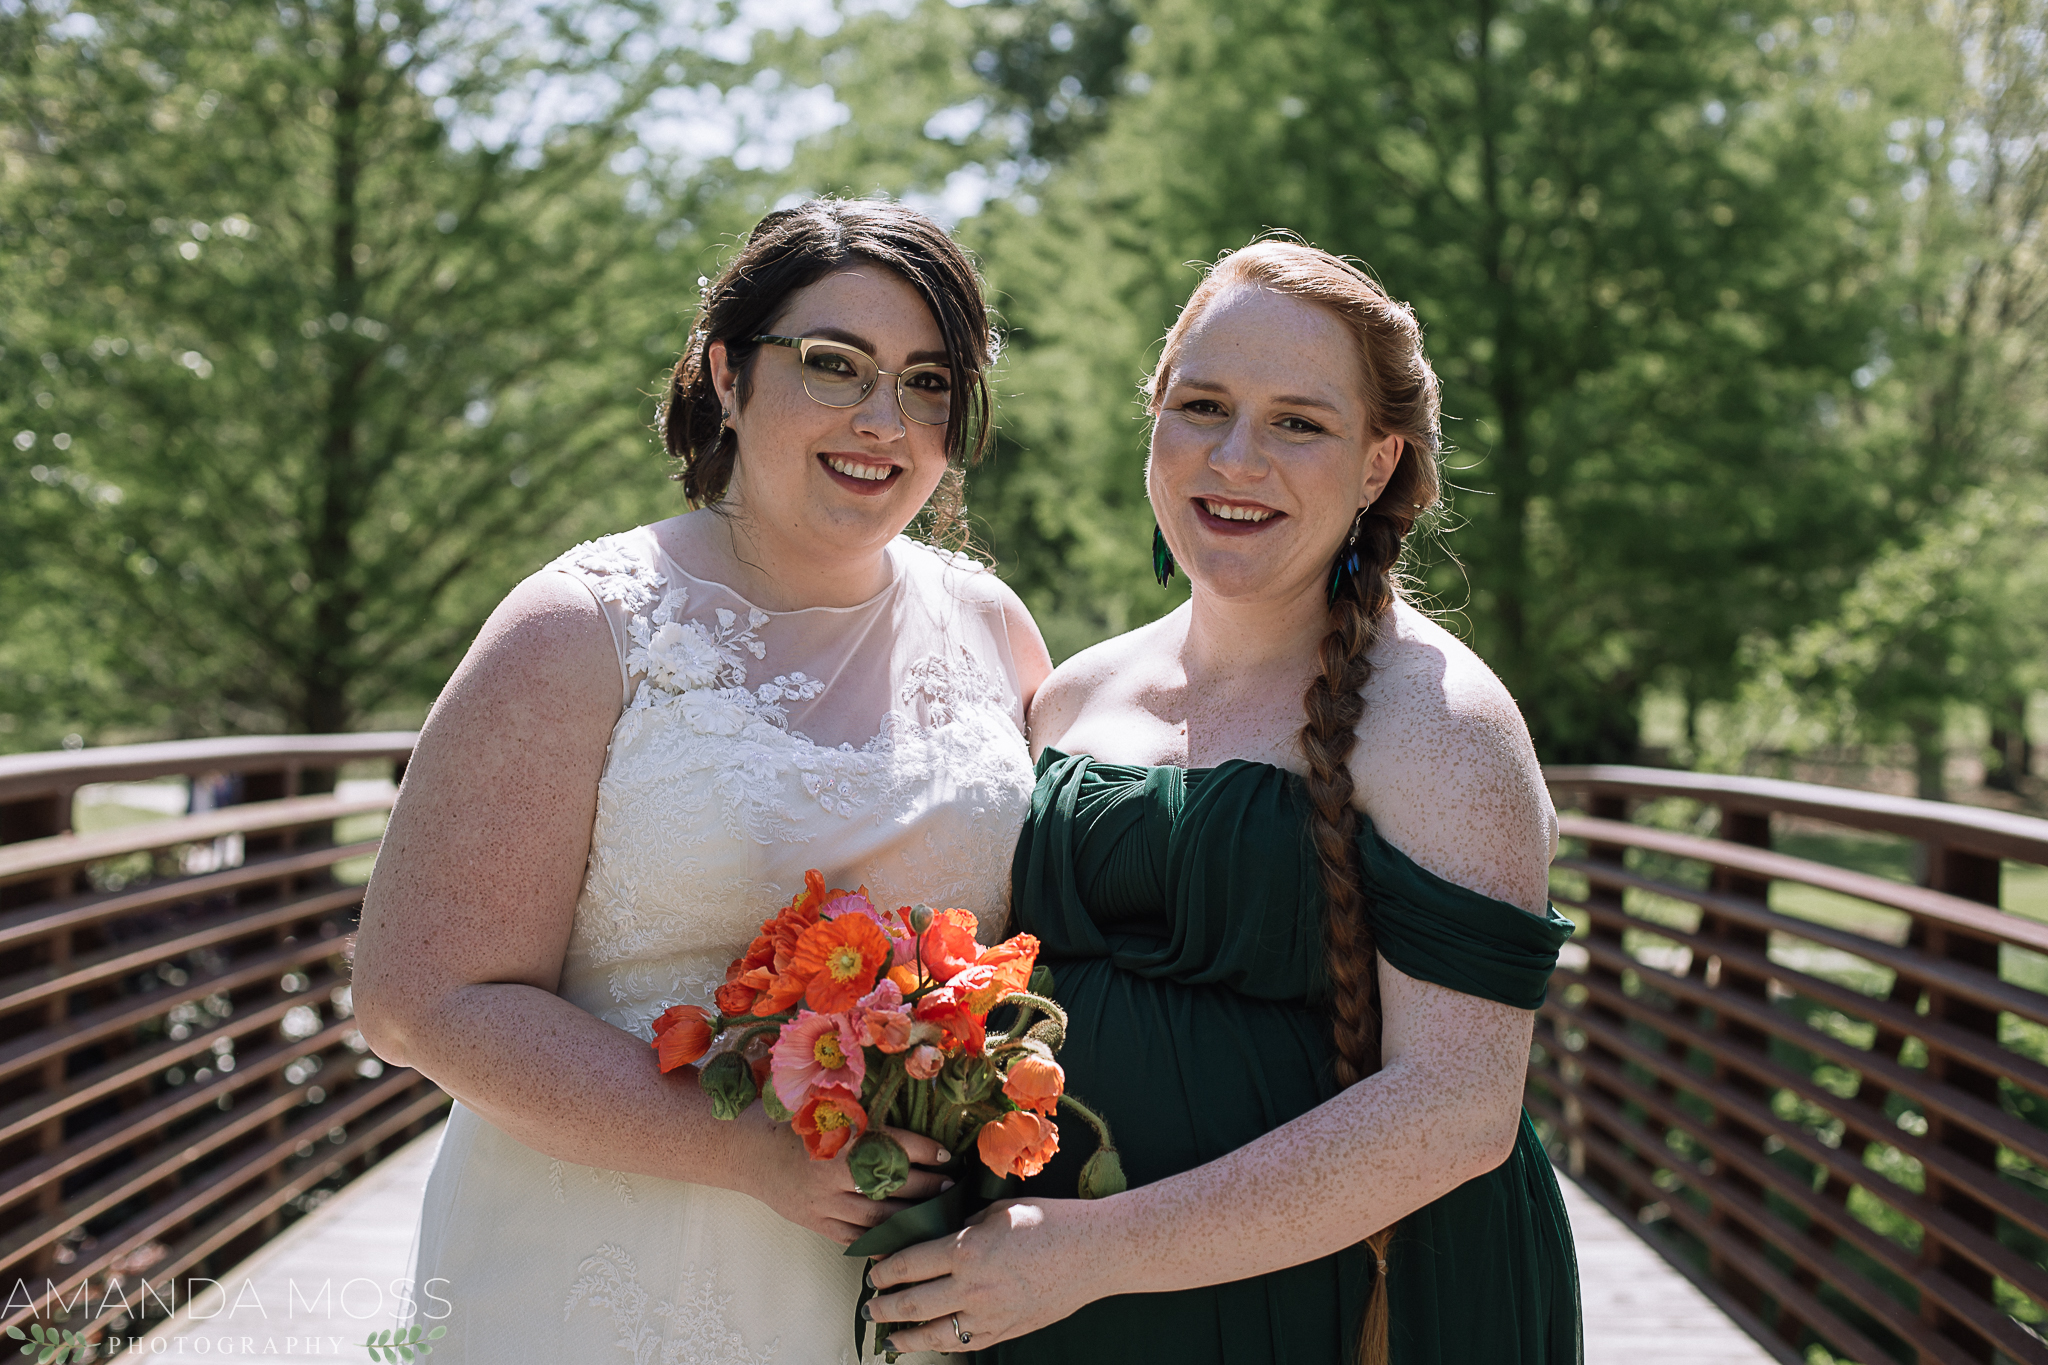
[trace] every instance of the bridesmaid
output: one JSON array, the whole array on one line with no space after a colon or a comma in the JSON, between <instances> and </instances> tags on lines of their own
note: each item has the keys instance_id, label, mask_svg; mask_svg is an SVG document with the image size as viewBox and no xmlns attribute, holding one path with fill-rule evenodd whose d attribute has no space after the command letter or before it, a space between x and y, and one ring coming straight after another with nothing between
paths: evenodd
<instances>
[{"instance_id":1,"label":"bridesmaid","mask_svg":"<svg viewBox=\"0 0 2048 1365\"><path fill-rule=\"evenodd\" d=\"M971 1350L990 1362L1385 1362L1438 1365L1577 1362L1581 1357L1576 1262L1554 1175L1519 1102L1536 1008L1570 924L1546 904L1556 822L1521 714L1484 662L1402 597L1395 569L1415 519L1438 501L1438 391L1413 314L1347 262L1292 242L1267 240L1225 258L1198 289L1168 337L1149 392L1154 423L1148 472L1161 581L1180 566L1194 586L1191 603L1158 622L1080 654L1052 675L1031 710L1039 779L1012 872L1016 927L1039 936L1072 1020L1064 1053L1068 1088L1107 1112L1132 1188L1095 1203L1062 1198L1093 1144L1078 1125L1063 1126L1069 1146L1041 1176L957 1236L908 1249L873 1266L873 1313L899 1349Z\"/></svg>"}]
</instances>

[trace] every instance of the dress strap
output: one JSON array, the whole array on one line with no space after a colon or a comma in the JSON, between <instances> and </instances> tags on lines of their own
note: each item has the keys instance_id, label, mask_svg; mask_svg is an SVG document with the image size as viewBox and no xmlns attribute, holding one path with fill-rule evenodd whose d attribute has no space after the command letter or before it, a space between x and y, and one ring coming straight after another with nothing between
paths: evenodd
<instances>
[{"instance_id":1,"label":"dress strap","mask_svg":"<svg viewBox=\"0 0 2048 1365\"><path fill-rule=\"evenodd\" d=\"M634 616L648 614L660 600L668 581L660 569L661 553L650 528L642 527L582 543L551 561L542 571L562 572L580 582L596 601L611 630L620 670L623 702L630 703L634 691L627 657L632 644L628 625Z\"/></svg>"}]
</instances>

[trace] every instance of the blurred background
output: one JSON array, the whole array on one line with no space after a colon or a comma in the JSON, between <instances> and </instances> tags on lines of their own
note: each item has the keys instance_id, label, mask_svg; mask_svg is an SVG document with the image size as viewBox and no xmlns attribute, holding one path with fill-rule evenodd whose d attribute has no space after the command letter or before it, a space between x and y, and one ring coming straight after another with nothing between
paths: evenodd
<instances>
[{"instance_id":1,"label":"blurred background","mask_svg":"<svg viewBox=\"0 0 2048 1365\"><path fill-rule=\"evenodd\" d=\"M985 265L1004 336L998 449L969 481L976 545L1025 596L1059 658L1174 606L1150 578L1139 383L1200 262L1275 226L1364 261L1422 316L1444 385L1451 505L1422 545L1417 588L1510 684L1548 762L1634 761L1787 776L2037 811L2048 808L2029 742L2048 741L2048 312L2048 2L1633 0L761 0L744 3L0 2L0 753L214 734L341 731L415 726L486 613L510 585L577 541L682 510L652 430L655 393L684 340L700 287L764 210L817 193L901 195L949 223Z\"/></svg>"}]
</instances>

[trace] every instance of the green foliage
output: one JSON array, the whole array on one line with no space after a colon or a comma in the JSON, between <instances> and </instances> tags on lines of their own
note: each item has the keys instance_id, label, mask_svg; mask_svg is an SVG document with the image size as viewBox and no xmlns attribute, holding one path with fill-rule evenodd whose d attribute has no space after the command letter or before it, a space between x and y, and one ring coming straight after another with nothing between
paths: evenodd
<instances>
[{"instance_id":1,"label":"green foliage","mask_svg":"<svg viewBox=\"0 0 2048 1365\"><path fill-rule=\"evenodd\" d=\"M842 8L836 23L760 36L739 64L675 48L651 0L542 5L527 25L411 0L262 7L106 0L57 25L41 10L0 14L0 440L0 748L47 747L68 730L329 729L418 714L498 595L569 542L673 510L648 431L656 378L680 345L696 276L779 194L897 192L952 216L987 268L1005 337L997 451L969 482L978 542L1030 604L1058 658L1184 601L1151 579L1140 383L1202 263L1277 227L1363 260L1422 317L1444 385L1451 510L1419 545L1422 585L1521 699L1545 759L1632 758L1646 690L1686 717L1681 757L1739 763L1692 733L1701 706L1735 699L1746 720L1715 731L1726 745L1912 741L1931 795L1956 704L1986 705L2010 731L2048 677L2048 497L2040 473L2048 283L2048 69L2045 0L1837 6L1728 0L1008 0ZM768 100L827 89L848 115L778 172L715 161L676 170L637 148L631 122L657 90L751 79ZM533 78L591 96L574 118L526 120L517 93Z\"/></svg>"},{"instance_id":2,"label":"green foliage","mask_svg":"<svg viewBox=\"0 0 2048 1365\"><path fill-rule=\"evenodd\" d=\"M35 1323L26 1333L17 1325L6 1328L7 1335L25 1343L18 1349L21 1355L34 1357L38 1365L64 1365L75 1360L85 1360L93 1345L84 1335L68 1329L47 1328Z\"/></svg>"},{"instance_id":3,"label":"green foliage","mask_svg":"<svg viewBox=\"0 0 2048 1365\"><path fill-rule=\"evenodd\" d=\"M627 61L645 18L624 5L544 12L544 43L483 14L402 0L363 4L288 6L102 4L58 32L37 9L0 18L0 122L8 136L0 192L6 425L24 462L7 464L0 596L26 617L0 650L0 711L24 718L23 741L75 717L180 732L344 729L390 708L417 714L502 591L578 537L630 523L659 507L662 462L648 435L654 383L679 346L699 257L718 220L710 181L670 201L610 165L633 141L627 121L666 72L671 53ZM531 77L615 93L582 121L550 124L518 102Z\"/></svg>"},{"instance_id":4,"label":"green foliage","mask_svg":"<svg viewBox=\"0 0 2048 1365\"><path fill-rule=\"evenodd\" d=\"M358 1344L367 1350L372 1361L389 1362L412 1361L430 1354L434 1348L430 1343L447 1335L447 1326L436 1326L428 1330L416 1324L406 1329L386 1329L373 1334L364 1342Z\"/></svg>"},{"instance_id":5,"label":"green foliage","mask_svg":"<svg viewBox=\"0 0 2048 1365\"><path fill-rule=\"evenodd\" d=\"M1786 94L1797 45L1791 35L1767 58L1755 40L1776 16L1718 3L1516 7L1160 1L1138 11L1152 36L1133 63L1147 93L1125 100L1100 139L1038 192L1038 212L1002 204L980 227L1018 330L1006 434L1059 469L997 474L998 544L1031 544L1022 579L1059 600L1058 622L1096 602L1100 628L1117 629L1169 603L1143 580L1140 456L1145 429L1131 387L1196 274L1187 268L1277 225L1370 263L1395 294L1416 303L1445 383L1456 528L1473 641L1523 699L1547 758L1629 755L1635 696L1648 679L1675 674L1703 694L1732 689L1736 646L1747 631L1784 629L1820 612L1883 529L1859 450L1830 432L1824 414L1845 398L1882 300L1863 284L1872 256L1848 209L1853 171L1837 106ZM1453 606L1466 595L1454 568L1429 580Z\"/></svg>"},{"instance_id":6,"label":"green foliage","mask_svg":"<svg viewBox=\"0 0 2048 1365\"><path fill-rule=\"evenodd\" d=\"M1424 580L1522 700L1546 759L1633 757L1639 700L1654 685L1695 705L1736 695L1769 655L1835 616L1884 561L1940 530L1962 490L1989 479L1994 445L2029 459L2038 447L2014 397L2042 332L2032 279L2041 213L2020 167L2043 120L2038 76L2025 71L2039 0L2005 0L1935 11L1879 5L1850 15L1788 3L1415 4L1414 0L1137 0L1129 5L1037 0L850 23L810 51L856 117L800 155L804 186L952 191L977 182L995 198L960 229L986 262L1007 332L1000 449L970 485L984 543L1033 607L1057 657L1164 612L1184 596L1147 580L1140 380L1202 263L1276 226L1365 261L1424 318L1445 387L1452 506ZM917 52L915 99L892 63L906 40ZM2001 162L1963 129L2004 129ZM1978 155L1974 202L1949 159ZM1954 698L1983 669L1943 663ZM2031 610L2009 594L1975 619Z\"/></svg>"}]
</instances>

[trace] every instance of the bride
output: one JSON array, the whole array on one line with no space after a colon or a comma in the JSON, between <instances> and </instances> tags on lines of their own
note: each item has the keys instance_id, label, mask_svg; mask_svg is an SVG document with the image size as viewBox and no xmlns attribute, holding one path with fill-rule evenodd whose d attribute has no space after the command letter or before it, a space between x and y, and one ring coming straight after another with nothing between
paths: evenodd
<instances>
[{"instance_id":1,"label":"bride","mask_svg":"<svg viewBox=\"0 0 2048 1365\"><path fill-rule=\"evenodd\" d=\"M873 1202L855 1192L845 1161L810 1161L798 1136L752 1105L738 1121L717 1121L689 1069L662 1076L649 1049L652 1019L671 1003L706 1005L762 921L804 888L807 868L892 906L919 900L971 909L991 932L1002 927L1011 854L1033 784L1022 715L1051 661L1018 599L981 566L901 535L921 510L939 524L959 515L959 471L986 441L988 334L980 284L966 256L929 219L893 203L819 200L768 216L711 286L669 392L663 431L694 512L577 547L515 588L486 624L424 725L368 891L356 953L354 1000L365 1039L386 1062L418 1068L457 1099L426 1191L415 1278L448 1331L435 1350L440 1361L820 1362L849 1359L861 1264L840 1251L870 1225L942 1188L937 1172L915 1171L901 1199ZM929 1138L894 1133L921 1166L949 1159Z\"/></svg>"}]
</instances>

